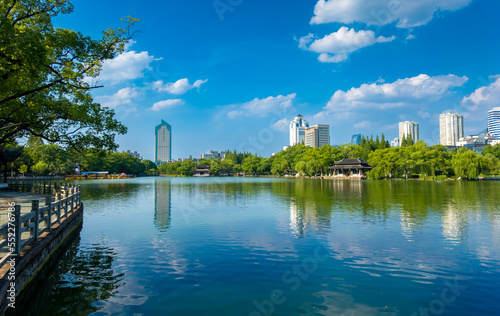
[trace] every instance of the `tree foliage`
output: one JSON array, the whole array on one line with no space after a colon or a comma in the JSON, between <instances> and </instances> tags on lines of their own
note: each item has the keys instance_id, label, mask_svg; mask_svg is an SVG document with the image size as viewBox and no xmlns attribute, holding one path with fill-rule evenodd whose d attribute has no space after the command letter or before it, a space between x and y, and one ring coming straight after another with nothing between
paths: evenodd
<instances>
[{"instance_id":1,"label":"tree foliage","mask_svg":"<svg viewBox=\"0 0 500 316\"><path fill-rule=\"evenodd\" d=\"M102 107L93 101L90 90L100 87L91 79L99 75L103 61L113 58L124 49L124 44L131 38L130 29L135 20L127 17L128 25L122 29L109 29L103 32L102 38L97 40L93 39L73 30L53 27L52 20L55 16L72 12L74 6L67 0L5 0L0 3L0 144L30 135L36 136L48 141L76 148L90 147L112 149L117 147L114 140L115 134L126 134L126 127L115 119L113 110Z\"/></svg>"}]
</instances>

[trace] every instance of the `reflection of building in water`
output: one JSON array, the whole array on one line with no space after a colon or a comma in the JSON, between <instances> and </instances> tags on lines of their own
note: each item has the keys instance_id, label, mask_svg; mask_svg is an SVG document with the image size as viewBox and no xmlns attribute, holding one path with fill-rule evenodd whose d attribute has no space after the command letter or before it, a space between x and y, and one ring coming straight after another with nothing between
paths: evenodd
<instances>
[{"instance_id":1,"label":"reflection of building in water","mask_svg":"<svg viewBox=\"0 0 500 316\"><path fill-rule=\"evenodd\" d=\"M332 191L340 195L345 196L355 195L360 198L363 192L363 185L364 183L360 181L349 181L338 180L334 181L329 181L328 184L331 188Z\"/></svg>"},{"instance_id":2,"label":"reflection of building in water","mask_svg":"<svg viewBox=\"0 0 500 316\"><path fill-rule=\"evenodd\" d=\"M302 238L304 235L304 227L305 229L304 217L294 200L291 200L290 205L290 228L292 233L295 237Z\"/></svg>"},{"instance_id":3,"label":"reflection of building in water","mask_svg":"<svg viewBox=\"0 0 500 316\"><path fill-rule=\"evenodd\" d=\"M401 213L401 223L400 221L402 231L402 235L408 240L413 240L416 234L421 228L421 223L418 223L413 215L409 212L402 210Z\"/></svg>"},{"instance_id":4,"label":"reflection of building in water","mask_svg":"<svg viewBox=\"0 0 500 316\"><path fill-rule=\"evenodd\" d=\"M457 205L450 204L444 211L442 218L443 236L448 239L452 240L463 239L467 232L467 210L462 208Z\"/></svg>"},{"instance_id":5,"label":"reflection of building in water","mask_svg":"<svg viewBox=\"0 0 500 316\"><path fill-rule=\"evenodd\" d=\"M290 226L291 232L293 236L299 238L303 238L307 231L307 229L311 229L311 227L321 230L327 227L330 227L330 213L326 214L320 214L318 207L315 203L306 203L301 210L297 203L295 199L290 200Z\"/></svg>"},{"instance_id":6,"label":"reflection of building in water","mask_svg":"<svg viewBox=\"0 0 500 316\"><path fill-rule=\"evenodd\" d=\"M492 239L495 244L500 243L500 215L496 215L498 216L492 216L491 220L492 230Z\"/></svg>"},{"instance_id":7,"label":"reflection of building in water","mask_svg":"<svg viewBox=\"0 0 500 316\"><path fill-rule=\"evenodd\" d=\"M161 181L155 180L155 208L154 223L156 227L163 231L170 227L171 203L171 192L170 181Z\"/></svg>"}]
</instances>

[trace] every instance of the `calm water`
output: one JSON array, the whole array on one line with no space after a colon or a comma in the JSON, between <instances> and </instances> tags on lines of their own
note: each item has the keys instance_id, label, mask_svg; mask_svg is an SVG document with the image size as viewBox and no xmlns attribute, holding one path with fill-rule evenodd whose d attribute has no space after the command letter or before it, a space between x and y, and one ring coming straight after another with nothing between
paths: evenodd
<instances>
[{"instance_id":1,"label":"calm water","mask_svg":"<svg viewBox=\"0 0 500 316\"><path fill-rule=\"evenodd\" d=\"M45 301L44 315L83 315L91 313L98 315L425 315L500 315L500 182L341 181L256 178L139 178L124 180L102 180L82 182L85 211L83 228L78 239L50 277L54 282L52 293Z\"/></svg>"}]
</instances>

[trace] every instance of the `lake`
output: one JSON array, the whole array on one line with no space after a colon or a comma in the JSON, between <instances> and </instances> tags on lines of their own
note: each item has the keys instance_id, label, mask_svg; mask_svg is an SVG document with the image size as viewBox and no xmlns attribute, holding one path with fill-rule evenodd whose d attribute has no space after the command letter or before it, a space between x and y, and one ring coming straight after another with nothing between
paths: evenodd
<instances>
[{"instance_id":1,"label":"lake","mask_svg":"<svg viewBox=\"0 0 500 316\"><path fill-rule=\"evenodd\" d=\"M499 315L500 306L500 182L398 181L356 181L267 178L179 178L149 177L136 179L81 181L84 210L83 228L66 253L45 279L51 284L49 293L32 298L41 302L43 315L205 315Z\"/></svg>"}]
</instances>

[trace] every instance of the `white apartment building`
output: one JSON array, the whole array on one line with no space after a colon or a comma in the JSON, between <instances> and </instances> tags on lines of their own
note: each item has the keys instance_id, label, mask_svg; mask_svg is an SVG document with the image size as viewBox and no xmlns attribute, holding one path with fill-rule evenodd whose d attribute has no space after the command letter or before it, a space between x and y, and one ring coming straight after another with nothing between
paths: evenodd
<instances>
[{"instance_id":1,"label":"white apartment building","mask_svg":"<svg viewBox=\"0 0 500 316\"><path fill-rule=\"evenodd\" d=\"M301 144L305 143L305 129L309 127L309 125L302 115L301 116L300 114L295 117L293 121L290 122L290 146L293 146L297 144Z\"/></svg>"},{"instance_id":2,"label":"white apartment building","mask_svg":"<svg viewBox=\"0 0 500 316\"><path fill-rule=\"evenodd\" d=\"M444 146L457 146L457 142L464 137L463 116L459 114L453 113L444 113L440 115L440 144Z\"/></svg>"},{"instance_id":3,"label":"white apartment building","mask_svg":"<svg viewBox=\"0 0 500 316\"><path fill-rule=\"evenodd\" d=\"M409 136L407 135L411 135L414 143L416 143L419 139L419 123L411 121L404 121L399 123L399 139L400 143L402 142L403 138Z\"/></svg>"}]
</instances>

